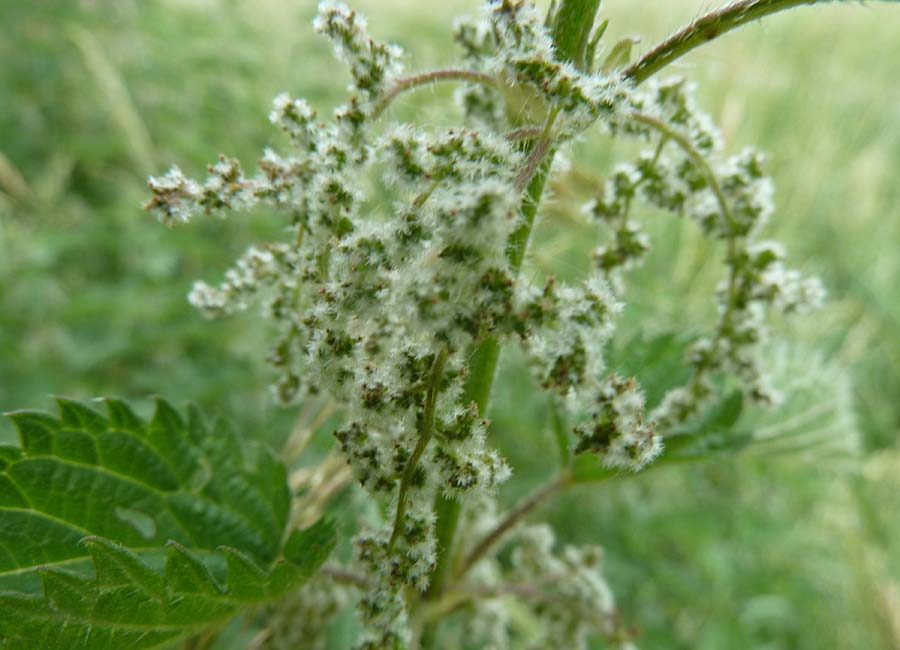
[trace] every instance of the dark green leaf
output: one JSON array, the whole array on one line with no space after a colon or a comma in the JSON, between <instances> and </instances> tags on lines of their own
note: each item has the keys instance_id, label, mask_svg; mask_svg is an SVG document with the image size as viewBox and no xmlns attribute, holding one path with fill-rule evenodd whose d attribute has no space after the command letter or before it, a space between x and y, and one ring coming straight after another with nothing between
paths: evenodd
<instances>
[{"instance_id":1,"label":"dark green leaf","mask_svg":"<svg viewBox=\"0 0 900 650\"><path fill-rule=\"evenodd\" d=\"M19 430L22 448L0 448L0 648L7 650L126 650L157 647L228 619L250 604L276 598L314 574L335 544L335 528L325 521L286 537L290 498L285 467L267 448L242 444L235 432L221 422L208 428L194 409L186 419L161 399L151 423L142 422L125 403L107 399L108 417L77 402L59 398L60 418L34 411L9 414ZM207 564L216 552L224 556L225 580L220 584Z\"/></svg>"}]
</instances>

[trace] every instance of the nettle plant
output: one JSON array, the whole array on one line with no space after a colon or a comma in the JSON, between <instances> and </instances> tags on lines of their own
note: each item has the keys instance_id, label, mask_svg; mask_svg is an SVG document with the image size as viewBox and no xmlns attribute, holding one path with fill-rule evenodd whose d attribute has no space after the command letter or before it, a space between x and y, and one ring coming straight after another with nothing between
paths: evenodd
<instances>
[{"instance_id":1,"label":"nettle plant","mask_svg":"<svg viewBox=\"0 0 900 650\"><path fill-rule=\"evenodd\" d=\"M213 647L218 628L248 611L260 629L253 648L325 648L329 619L355 602L359 648L584 648L599 635L609 647L634 647L635 633L616 608L597 547L556 547L551 527L524 521L540 504L568 488L741 448L754 443L754 435L736 427L745 401L769 405L781 399L759 352L769 311L793 313L818 305L824 293L819 283L785 266L783 247L758 235L773 211L773 187L759 151L728 153L711 118L696 107L690 81L656 75L688 51L735 27L808 0L743 0L700 18L632 63L630 40L607 45L597 0L562 0L543 15L527 2L494 0L453 28L463 56L457 67L406 75L402 50L371 38L363 17L343 4L323 2L314 23L353 76L348 99L327 119L290 94L276 96L270 118L293 142L287 154L266 150L253 177L237 161L222 156L202 183L175 169L150 181L149 210L168 226L265 202L284 212L289 226L284 240L250 247L217 286L196 282L189 300L210 316L226 315L261 301L277 332L268 357L278 374L273 393L285 404L308 403L311 396L325 396L340 415L333 452L320 463L288 471L308 442L310 427L299 427L282 459L263 446L246 444L222 422L210 425L193 409L182 415L162 400L148 421L117 400L106 400L107 414L60 398L58 417L38 412L13 412L22 446L0 448L0 647L44 650L153 648L186 641L191 649ZM628 294L628 270L641 263L651 246L636 217L647 206L691 219L724 249L724 275L715 295L719 315L707 335L692 339L674 359L688 370L648 409L639 380L609 370L609 341ZM545 184L570 142L589 136L632 140L647 146L644 153L607 171L584 210L608 235L593 255L593 271L576 283L540 282L520 273ZM495 493L513 470L492 444L486 412L500 350L517 345L549 401L559 470L554 479L508 510L501 509ZM400 94L437 82L458 82L459 127L441 128L389 121L385 111ZM330 502L352 479L370 507L344 530L353 550L326 562L338 538ZM653 363L673 363L667 339L620 352ZM524 629L513 618L524 607L537 623ZM451 635L440 623L459 612Z\"/></svg>"}]
</instances>

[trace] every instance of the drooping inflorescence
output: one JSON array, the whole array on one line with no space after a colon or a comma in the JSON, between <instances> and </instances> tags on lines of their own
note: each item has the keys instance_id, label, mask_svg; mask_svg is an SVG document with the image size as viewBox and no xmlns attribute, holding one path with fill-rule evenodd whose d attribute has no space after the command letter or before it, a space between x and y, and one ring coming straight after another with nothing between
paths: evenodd
<instances>
[{"instance_id":1,"label":"drooping inflorescence","mask_svg":"<svg viewBox=\"0 0 900 650\"><path fill-rule=\"evenodd\" d=\"M720 136L707 116L695 108L689 86L680 79L637 88L617 71L598 71L560 59L543 18L528 3L499 0L487 3L479 19L457 23L456 40L464 49L463 67L442 76L467 82L458 95L465 123L451 130L381 121L386 102L414 82L402 78L401 49L372 39L361 16L341 3L322 2L314 26L330 40L350 73L349 100L325 120L305 101L284 93L275 98L269 119L290 138L290 154L266 150L255 175L247 177L236 160L221 157L203 183L188 179L176 168L149 183L153 196L146 206L166 224L186 222L195 215L245 209L261 201L285 210L292 231L286 241L250 247L218 286L197 282L189 300L212 316L243 310L259 298L278 331L268 358L278 373L274 393L284 404L325 393L342 407L343 419L334 436L359 485L383 506L384 520L357 535L354 561L367 579L359 610L366 628L357 647L373 649L405 647L410 638L407 589L426 592L436 566L435 496L483 504L512 471L488 440L488 423L466 392L472 351L487 339L521 346L538 383L566 408L576 453L594 453L605 467L637 472L662 452L662 433L697 412L714 390L713 374L728 370L742 379L750 395L764 401L770 394L754 355L767 305L791 312L819 299L819 286L784 268L779 247L755 239L771 208L771 184L755 151L724 158ZM712 335L694 343L688 363L694 371L687 385L671 391L651 416L636 381L607 372L602 354L628 294L623 272L641 261L651 246L633 215L639 201L692 217L706 233L725 242L728 277L718 294L720 318ZM596 123L609 135L645 137L655 145L634 163L617 166L586 210L609 228L610 240L595 253L596 269L578 283L534 282L518 274L521 258L510 243L531 225L523 218L527 184L561 147ZM542 529L525 535L512 563L523 579L537 573L554 589L554 599L540 610L551 628L564 631L573 648L585 647L587 628L577 622L583 608L605 621L612 613L612 598L596 571L598 551L567 549L559 559Z\"/></svg>"},{"instance_id":2,"label":"drooping inflorescence","mask_svg":"<svg viewBox=\"0 0 900 650\"><path fill-rule=\"evenodd\" d=\"M629 215L635 200L693 219L709 235L725 243L727 276L717 291L719 317L712 334L695 341L686 360L694 372L687 384L670 391L652 415L660 427L673 427L700 411L714 393L713 374L727 370L740 379L749 398L767 405L778 398L774 388L769 386L757 359L757 348L765 339L765 315L769 307L787 313L817 307L825 294L817 278L807 278L783 265L784 250L776 243L757 240L773 210L773 182L764 172L764 156L750 148L730 157L722 154L722 138L709 116L697 109L693 96L694 86L680 78L652 82L631 94L629 116L615 128L652 140L655 148L642 154L636 163L619 165L598 198L587 205L585 210L611 226L612 242L599 248L595 256L598 266L616 287L621 287L622 271L641 260L649 248L647 240Z\"/></svg>"}]
</instances>

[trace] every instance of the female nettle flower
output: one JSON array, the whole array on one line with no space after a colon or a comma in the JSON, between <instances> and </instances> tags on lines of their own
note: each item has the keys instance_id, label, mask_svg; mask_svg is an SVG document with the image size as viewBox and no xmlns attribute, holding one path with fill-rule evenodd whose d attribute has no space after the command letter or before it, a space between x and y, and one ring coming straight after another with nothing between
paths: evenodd
<instances>
[{"instance_id":1,"label":"female nettle flower","mask_svg":"<svg viewBox=\"0 0 900 650\"><path fill-rule=\"evenodd\" d=\"M498 0L487 3L479 19L458 22L454 36L463 49L464 78L471 82L458 93L466 126L444 130L378 121L386 104L403 85L400 48L373 40L362 16L340 3L322 2L315 24L351 72L350 99L324 120L301 98L278 94L268 117L290 138L291 153L265 151L255 176L247 177L236 160L221 157L203 183L186 178L178 168L149 182L153 196L146 207L166 224L185 222L195 215L247 209L260 201L286 210L291 232L286 241L250 247L217 286L196 282L189 300L211 316L245 309L258 297L278 331L269 358L278 373L274 393L286 404L322 392L342 406L344 417L335 439L359 484L383 505L385 519L357 536L355 560L371 580L359 606L366 631L359 648L392 648L409 640L404 589L426 590L436 562L434 501L437 494L475 504L492 503L490 495L511 470L487 439L488 423L465 396L471 351L488 337L522 346L538 384L559 396L576 439L575 452L594 453L605 467L638 471L662 452L661 433L699 412L715 392L713 376L726 370L738 376L752 398L772 399L755 351L763 339L766 308L794 312L821 300L821 286L784 267L783 250L755 238L772 211L772 185L755 150L724 157L721 134L695 105L692 86L679 78L635 88L615 71L582 70L558 58L544 21L530 3ZM725 244L727 275L718 293L719 317L712 333L696 342L689 354L690 381L670 391L650 416L636 380L607 373L602 355L626 296L625 272L645 259L651 245L633 214L642 203L687 216ZM647 139L652 146L634 162L617 166L585 209L609 234L594 256L597 268L583 281L566 285L550 279L539 285L519 274L512 243L523 227L523 191L545 158L552 161L560 146L597 122L609 133ZM611 626L612 596L597 570L599 551L571 549L554 556L546 529L524 532L512 561L513 573L539 575L555 593L553 604L540 606L555 636L582 648L590 623ZM502 648L504 618L494 606L494 644Z\"/></svg>"}]
</instances>

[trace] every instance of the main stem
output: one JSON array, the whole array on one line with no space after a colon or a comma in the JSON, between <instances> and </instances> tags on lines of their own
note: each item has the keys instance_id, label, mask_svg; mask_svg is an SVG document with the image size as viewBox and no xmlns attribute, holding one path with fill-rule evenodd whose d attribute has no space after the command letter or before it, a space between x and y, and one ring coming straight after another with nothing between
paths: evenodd
<instances>
[{"instance_id":1,"label":"main stem","mask_svg":"<svg viewBox=\"0 0 900 650\"><path fill-rule=\"evenodd\" d=\"M554 42L560 58L571 62L580 68L584 68L584 57L600 0L562 0L556 14L552 31ZM553 157L547 154L542 160L538 168L527 183L521 207L522 223L512 235L506 251L513 273L518 273L524 260L528 242ZM481 415L486 413L501 347L495 337L488 337L473 350L464 391L465 399L476 404ZM460 502L439 496L435 503L436 513L437 561L426 598L438 598L445 586L460 509ZM434 638L434 628L430 626L423 632L422 647L430 647ZM537 139L532 141L531 147L548 146Z\"/></svg>"}]
</instances>

